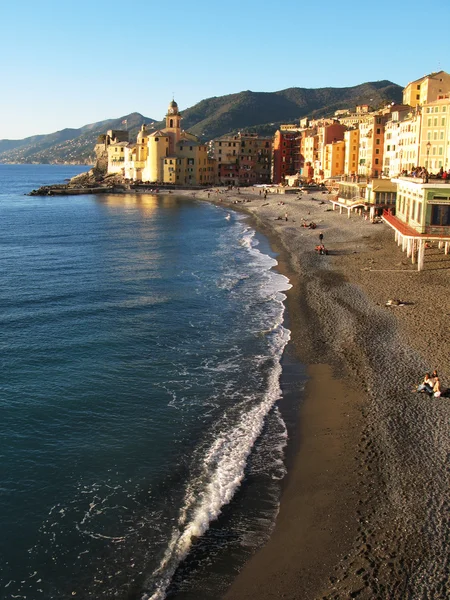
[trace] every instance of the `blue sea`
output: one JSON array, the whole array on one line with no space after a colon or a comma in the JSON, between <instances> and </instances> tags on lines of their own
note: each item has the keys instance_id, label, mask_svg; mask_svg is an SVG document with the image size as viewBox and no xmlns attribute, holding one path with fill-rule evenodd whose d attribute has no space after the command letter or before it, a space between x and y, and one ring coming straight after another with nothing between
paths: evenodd
<instances>
[{"instance_id":1,"label":"blue sea","mask_svg":"<svg viewBox=\"0 0 450 600\"><path fill-rule=\"evenodd\" d=\"M87 169L74 166L0 165L0 319L1 323L0 420L0 599L116 599L159 600L165 598L215 600L223 594L245 561L268 539L276 517L285 468L286 420L280 412L282 357L290 336L285 320L284 293L291 285L276 269L277 262L266 238L257 233L242 214L174 194L44 197L24 195L42 185L59 183Z\"/></svg>"}]
</instances>

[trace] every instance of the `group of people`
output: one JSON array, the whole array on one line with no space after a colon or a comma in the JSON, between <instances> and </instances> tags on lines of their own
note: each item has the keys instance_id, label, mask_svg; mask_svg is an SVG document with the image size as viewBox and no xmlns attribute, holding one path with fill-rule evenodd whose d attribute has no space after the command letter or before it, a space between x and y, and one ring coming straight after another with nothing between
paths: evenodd
<instances>
[{"instance_id":1,"label":"group of people","mask_svg":"<svg viewBox=\"0 0 450 600\"><path fill-rule=\"evenodd\" d=\"M446 170L441 166L439 170L436 174L430 173L428 171L425 167L417 167L413 168L409 171L405 169L401 173L402 176L422 178L423 182L427 183L430 178L435 179L441 179L445 182L450 179L450 169Z\"/></svg>"},{"instance_id":2,"label":"group of people","mask_svg":"<svg viewBox=\"0 0 450 600\"><path fill-rule=\"evenodd\" d=\"M424 377L423 382L419 384L416 391L421 392L427 393L431 396L433 396L437 398L441 396L441 387L440 380L438 376L437 370L434 370L432 374L426 373Z\"/></svg>"}]
</instances>

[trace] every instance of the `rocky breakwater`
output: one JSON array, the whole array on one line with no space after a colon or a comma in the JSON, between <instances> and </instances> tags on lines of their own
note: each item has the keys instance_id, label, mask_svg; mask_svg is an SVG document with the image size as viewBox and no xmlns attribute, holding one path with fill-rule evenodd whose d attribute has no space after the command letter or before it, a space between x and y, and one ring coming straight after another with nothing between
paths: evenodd
<instances>
[{"instance_id":1,"label":"rocky breakwater","mask_svg":"<svg viewBox=\"0 0 450 600\"><path fill-rule=\"evenodd\" d=\"M128 187L125 183L122 177L116 176L103 176L95 171L95 169L91 169L89 172L78 175L71 179L65 184L59 184L44 186L30 192L28 195L33 196L47 196L70 195L95 194L118 192L124 192Z\"/></svg>"}]
</instances>

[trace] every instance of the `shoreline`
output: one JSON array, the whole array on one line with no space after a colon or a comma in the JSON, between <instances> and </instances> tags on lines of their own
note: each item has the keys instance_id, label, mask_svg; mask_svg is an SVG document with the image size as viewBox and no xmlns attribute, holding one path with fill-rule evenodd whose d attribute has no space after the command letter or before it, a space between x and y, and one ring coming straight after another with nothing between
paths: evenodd
<instances>
[{"instance_id":1,"label":"shoreline","mask_svg":"<svg viewBox=\"0 0 450 600\"><path fill-rule=\"evenodd\" d=\"M194 196L250 215L257 228L282 252L280 270L294 284L286 300L292 333L290 343L297 358L307 366L309 379L299 417L299 438L295 444L283 488L279 516L269 542L245 564L225 596L226 600L297 598L304 600L358 597L362 599L421 597L447 598L450 594L448 549L450 537L447 506L450 481L447 466L449 447L449 399L430 399L410 391L427 370L438 368L445 389L450 383L449 322L450 258L432 247L422 272L418 273L394 242L394 233L383 224L374 226L355 214L351 219L331 211L326 195L319 192L298 199L293 195L268 194L265 200L250 188L237 193L223 191L215 198L207 198L207 190ZM331 256L320 256L313 251L321 231ZM301 227L301 218L317 222L315 231ZM401 298L406 306L386 307L389 298ZM434 325L424 332L423 323L428 314ZM182 195L193 196L187 189Z\"/></svg>"}]
</instances>

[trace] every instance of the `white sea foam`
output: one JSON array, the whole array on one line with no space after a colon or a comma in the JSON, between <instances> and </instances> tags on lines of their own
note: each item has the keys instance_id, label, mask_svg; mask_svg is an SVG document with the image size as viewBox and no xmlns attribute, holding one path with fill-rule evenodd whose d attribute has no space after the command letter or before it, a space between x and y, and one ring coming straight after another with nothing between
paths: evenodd
<instances>
[{"instance_id":1,"label":"white sea foam","mask_svg":"<svg viewBox=\"0 0 450 600\"><path fill-rule=\"evenodd\" d=\"M165 596L167 589L178 566L187 556L195 539L204 534L213 520L217 519L223 506L229 503L243 479L245 466L249 455L262 430L266 416L281 394L279 383L281 367L279 360L270 373L267 390L257 405L253 404L254 398L247 398L247 411L242 406L239 420L229 427L228 423L234 422L234 415L224 415L221 422L222 429L216 436L204 456L200 474L190 484L186 490L184 503L179 515L178 527L174 530L162 561L148 583L154 590L143 595L141 600L162 600ZM280 359L285 345L289 339L289 332L280 325L272 342L274 353Z\"/></svg>"}]
</instances>

